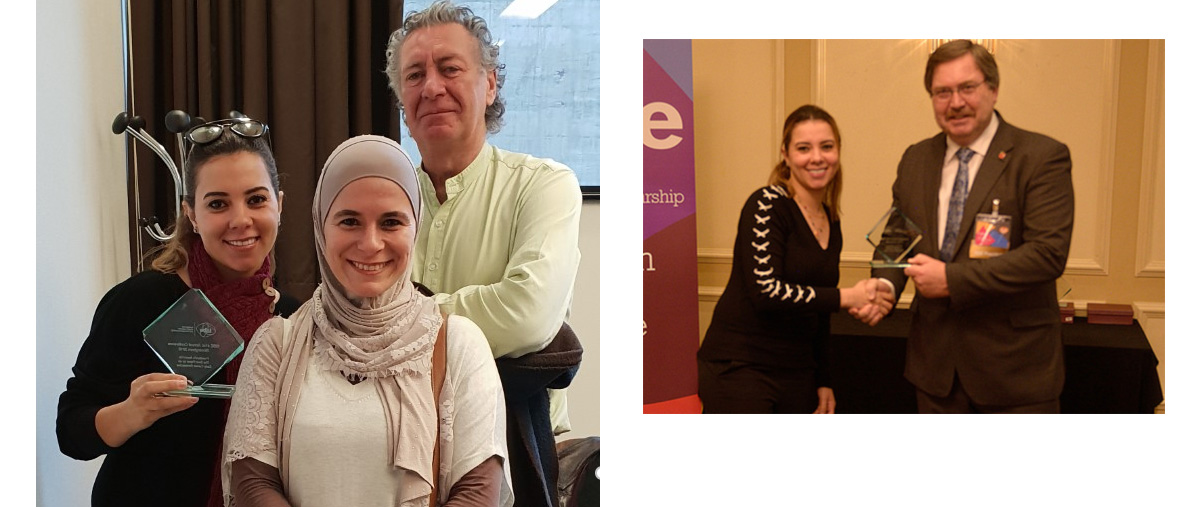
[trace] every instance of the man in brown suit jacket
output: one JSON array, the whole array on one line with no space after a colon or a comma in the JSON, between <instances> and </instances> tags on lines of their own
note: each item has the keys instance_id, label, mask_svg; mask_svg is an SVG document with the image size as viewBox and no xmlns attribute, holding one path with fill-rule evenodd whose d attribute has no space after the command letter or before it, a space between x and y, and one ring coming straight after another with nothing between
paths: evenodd
<instances>
[{"instance_id":1,"label":"man in brown suit jacket","mask_svg":"<svg viewBox=\"0 0 1200 507\"><path fill-rule=\"evenodd\" d=\"M985 48L963 40L944 45L929 57L925 82L942 133L909 147L900 162L893 190L894 205L925 232L907 269L874 269L872 275L886 279L894 286L889 298L903 291L907 276L912 278L918 293L913 301L914 320L907 346L905 377L916 386L920 412L1057 413L1064 379L1061 336L1055 282L1065 269L1072 230L1074 206L1070 155L1066 146L1048 137L1014 127L993 111L1000 81L995 62ZM1012 217L1006 240L1008 250L991 258L970 251L978 214L991 214L998 199L998 215ZM954 217L953 203L965 200L959 219Z\"/></svg>"}]
</instances>

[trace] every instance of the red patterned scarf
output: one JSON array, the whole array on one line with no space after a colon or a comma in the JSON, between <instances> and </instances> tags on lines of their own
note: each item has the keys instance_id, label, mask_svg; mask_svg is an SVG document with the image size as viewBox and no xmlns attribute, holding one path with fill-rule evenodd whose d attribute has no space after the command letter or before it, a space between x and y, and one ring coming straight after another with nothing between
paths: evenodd
<instances>
[{"instance_id":1,"label":"red patterned scarf","mask_svg":"<svg viewBox=\"0 0 1200 507\"><path fill-rule=\"evenodd\" d=\"M187 270L192 288L200 289L243 339L247 346L258 327L271 317L276 299L274 289L270 289L270 256L266 258L259 270L249 277L226 282L222 280L215 263L204 248L202 241L196 240L189 251ZM220 476L221 448L218 449L208 503L209 507L219 507L223 505L223 496ZM213 378L213 383L235 384L243 354L239 354L227 364L222 373ZM229 400L222 400L223 407L221 420L222 430L229 411Z\"/></svg>"},{"instance_id":2,"label":"red patterned scarf","mask_svg":"<svg viewBox=\"0 0 1200 507\"><path fill-rule=\"evenodd\" d=\"M201 290L239 334L248 346L251 338L260 325L271 317L275 299L266 289L270 287L269 271L270 267L270 257L266 258L259 270L250 277L224 282L214 262L205 249L201 241L195 241L190 249L187 269L192 287ZM213 379L214 383L235 384L242 356L238 354L224 369L223 375Z\"/></svg>"}]
</instances>

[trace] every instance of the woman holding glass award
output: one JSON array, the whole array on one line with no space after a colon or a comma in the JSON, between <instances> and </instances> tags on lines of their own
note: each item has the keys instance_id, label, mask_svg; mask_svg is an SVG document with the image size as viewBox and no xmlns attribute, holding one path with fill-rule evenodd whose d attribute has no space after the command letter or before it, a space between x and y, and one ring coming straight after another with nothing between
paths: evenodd
<instances>
[{"instance_id":1,"label":"woman holding glass award","mask_svg":"<svg viewBox=\"0 0 1200 507\"><path fill-rule=\"evenodd\" d=\"M791 113L784 123L780 147L781 159L771 172L767 186L753 192L741 210L730 279L715 308L713 318L698 353L698 392L705 413L835 413L835 403L828 365L829 314L845 308L857 312L875 303L875 280L865 280L850 288L839 289L839 262L842 240L838 210L842 178L840 156L841 136L833 117L817 106L805 105Z\"/></svg>"},{"instance_id":2,"label":"woman holding glass award","mask_svg":"<svg viewBox=\"0 0 1200 507\"><path fill-rule=\"evenodd\" d=\"M172 238L157 250L151 268L109 289L98 305L88 338L83 344L58 406L57 435L62 453L86 461L106 454L92 490L92 506L197 506L220 505L219 454L229 400L166 395L189 387L185 376L169 373L164 361L143 339L143 330L192 289L200 289L240 336L248 338L273 314L288 315L298 306L294 299L280 296L271 286L271 253L277 236L283 195L264 123L245 117L206 123L188 130L184 138L190 150L184 162L182 214L177 219ZM240 360L236 357L213 375L212 382L235 383Z\"/></svg>"},{"instance_id":3,"label":"woman holding glass award","mask_svg":"<svg viewBox=\"0 0 1200 507\"><path fill-rule=\"evenodd\" d=\"M410 280L412 253L422 209L416 170L397 142L379 136L360 136L346 141L332 152L322 171L313 200L313 224L322 284L290 319L271 319L261 328L246 353L226 431L223 471L228 499L238 506L335 505L373 506L430 505L433 497L439 505L511 505L512 499L507 461L504 396L488 343L479 328L465 317L442 315L435 300L420 293Z\"/></svg>"}]
</instances>

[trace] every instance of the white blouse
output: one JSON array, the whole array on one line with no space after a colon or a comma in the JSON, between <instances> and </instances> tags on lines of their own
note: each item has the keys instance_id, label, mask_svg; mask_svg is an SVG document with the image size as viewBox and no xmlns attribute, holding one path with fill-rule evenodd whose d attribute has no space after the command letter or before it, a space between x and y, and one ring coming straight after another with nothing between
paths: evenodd
<instances>
[{"instance_id":1,"label":"white blouse","mask_svg":"<svg viewBox=\"0 0 1200 507\"><path fill-rule=\"evenodd\" d=\"M322 369L309 360L291 428L287 500L295 507L316 507L342 505L396 507L402 471L392 465L383 406L376 390L377 379L367 379L353 386L337 372ZM505 428L505 408L503 391L488 343L481 330L469 319L451 314L447 325L446 346L446 379L439 403L439 428L449 436L442 439L439 503L444 501L453 485L482 462L494 455L500 455L505 463L499 505L507 507L513 504ZM244 454L269 465L279 467L277 448L268 441L258 446L243 446L254 450ZM279 323L273 319L268 325L280 328ZM273 417L274 406L264 411Z\"/></svg>"}]
</instances>

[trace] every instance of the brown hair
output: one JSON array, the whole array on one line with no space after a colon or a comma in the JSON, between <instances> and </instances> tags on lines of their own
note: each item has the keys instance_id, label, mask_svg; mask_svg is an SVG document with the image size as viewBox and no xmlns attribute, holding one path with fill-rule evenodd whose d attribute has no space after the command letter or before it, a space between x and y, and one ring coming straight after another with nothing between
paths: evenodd
<instances>
[{"instance_id":1,"label":"brown hair","mask_svg":"<svg viewBox=\"0 0 1200 507\"><path fill-rule=\"evenodd\" d=\"M840 153L842 146L840 131L835 120L828 112L814 105L804 105L792 112L787 118L783 126L781 146L782 150L785 154L794 128L801 123L809 121L821 121L827 123L832 129L836 146ZM838 169L833 179L826 188L824 197L822 202L829 207L834 217L840 216L839 210L843 168L839 156ZM790 170L785 160L782 158L772 170L768 179L768 185L779 185L787 189L787 182L790 177Z\"/></svg>"},{"instance_id":2,"label":"brown hair","mask_svg":"<svg viewBox=\"0 0 1200 507\"><path fill-rule=\"evenodd\" d=\"M928 58L924 81L925 88L932 96L932 80L935 69L942 64L959 58L967 54L971 54L976 65L984 75L985 81L994 91L998 89L1000 77L998 67L993 56L989 53L985 47L968 40L959 39L946 43L937 48Z\"/></svg>"},{"instance_id":3,"label":"brown hair","mask_svg":"<svg viewBox=\"0 0 1200 507\"><path fill-rule=\"evenodd\" d=\"M280 184L275 160L266 137L244 138L231 132L225 132L213 142L192 146L183 168L184 193L182 199L190 208L195 209L195 191L198 171L207 163L220 156L246 152L261 156L276 197L278 195ZM147 252L146 257L154 257L150 267L165 274L175 272L188 265L188 253L199 236L193 229L185 213L181 209L175 221L174 234L168 242ZM274 271L274 261L270 270Z\"/></svg>"}]
</instances>

